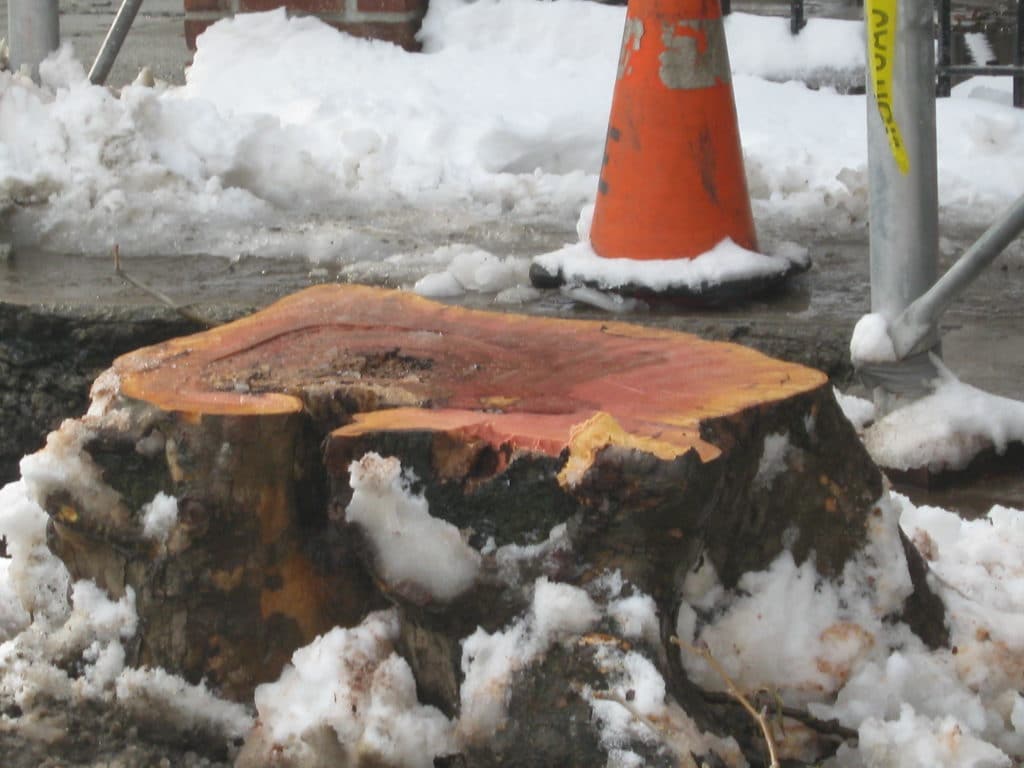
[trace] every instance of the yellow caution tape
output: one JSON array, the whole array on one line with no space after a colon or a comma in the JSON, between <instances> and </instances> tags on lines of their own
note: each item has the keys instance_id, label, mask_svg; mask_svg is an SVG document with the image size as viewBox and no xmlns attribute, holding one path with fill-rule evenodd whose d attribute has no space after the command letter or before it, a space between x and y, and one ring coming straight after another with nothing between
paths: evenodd
<instances>
[{"instance_id":1,"label":"yellow caution tape","mask_svg":"<svg viewBox=\"0 0 1024 768\"><path fill-rule=\"evenodd\" d=\"M909 170L909 159L893 109L893 63L896 45L896 30L897 0L867 0L869 70L872 78L874 98L889 142L894 159L901 173L906 174Z\"/></svg>"}]
</instances>

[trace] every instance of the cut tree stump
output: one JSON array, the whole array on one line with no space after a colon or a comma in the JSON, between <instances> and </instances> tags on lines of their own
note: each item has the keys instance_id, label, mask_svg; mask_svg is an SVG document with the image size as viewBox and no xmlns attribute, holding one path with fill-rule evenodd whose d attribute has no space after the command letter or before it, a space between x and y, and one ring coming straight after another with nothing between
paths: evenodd
<instances>
[{"instance_id":1,"label":"cut tree stump","mask_svg":"<svg viewBox=\"0 0 1024 768\"><path fill-rule=\"evenodd\" d=\"M473 311L383 289L335 285L310 288L240 321L124 355L97 387L97 403L78 427L78 450L95 470L90 480L65 479L40 491L52 520L51 543L76 575L94 578L117 594L133 587L142 627L135 659L206 680L232 696L245 697L256 683L276 677L289 652L335 624L351 625L386 602L398 605L402 616L401 650L414 669L422 699L453 715L459 707L459 643L478 626L494 631L522 611L529 597L523 587L539 575L583 586L611 569L654 598L663 618L666 650L682 577L701 559L710 559L727 588L789 548L799 563L811 557L822 576L836 576L864 543L872 507L883 491L881 477L843 416L824 374L731 344L708 342L687 334L614 322L581 321ZM438 599L414 583L387 583L371 538L344 517L352 495L348 466L369 452L398 457L428 501L430 514L456 526L481 558L477 582L454 598ZM159 490L178 498L179 518L164 544L142 534L142 508ZM501 547L538 544L562 523L568 545L521 556L511 577ZM119 504L96 503L98 485L114 491Z\"/></svg>"}]
</instances>

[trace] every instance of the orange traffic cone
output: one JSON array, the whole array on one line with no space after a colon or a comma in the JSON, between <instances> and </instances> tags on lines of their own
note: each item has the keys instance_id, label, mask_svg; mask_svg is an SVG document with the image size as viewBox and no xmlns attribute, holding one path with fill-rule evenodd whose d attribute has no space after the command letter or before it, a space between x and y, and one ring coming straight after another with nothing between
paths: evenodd
<instances>
[{"instance_id":1,"label":"orange traffic cone","mask_svg":"<svg viewBox=\"0 0 1024 768\"><path fill-rule=\"evenodd\" d=\"M590 237L593 250L602 257L644 260L692 258L706 252L727 237L749 250L757 250L756 237L745 176L724 30L719 0L629 0L617 80L614 91L604 159Z\"/></svg>"}]
</instances>

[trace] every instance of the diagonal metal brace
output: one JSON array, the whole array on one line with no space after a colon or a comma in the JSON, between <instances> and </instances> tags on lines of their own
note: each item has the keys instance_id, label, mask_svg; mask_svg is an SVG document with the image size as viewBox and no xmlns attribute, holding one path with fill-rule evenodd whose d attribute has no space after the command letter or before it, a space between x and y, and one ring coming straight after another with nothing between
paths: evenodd
<instances>
[{"instance_id":1,"label":"diagonal metal brace","mask_svg":"<svg viewBox=\"0 0 1024 768\"><path fill-rule=\"evenodd\" d=\"M944 274L923 294L912 302L889 326L889 333L897 358L902 359L923 351L929 340L934 338L938 320L948 307L957 297L1002 251L1005 247L1024 231L1024 194L1008 208L1002 212L988 229L983 233L948 271Z\"/></svg>"},{"instance_id":2,"label":"diagonal metal brace","mask_svg":"<svg viewBox=\"0 0 1024 768\"><path fill-rule=\"evenodd\" d=\"M88 77L91 83L98 85L104 84L111 70L137 14L143 0L123 0L119 10L90 70Z\"/></svg>"}]
</instances>

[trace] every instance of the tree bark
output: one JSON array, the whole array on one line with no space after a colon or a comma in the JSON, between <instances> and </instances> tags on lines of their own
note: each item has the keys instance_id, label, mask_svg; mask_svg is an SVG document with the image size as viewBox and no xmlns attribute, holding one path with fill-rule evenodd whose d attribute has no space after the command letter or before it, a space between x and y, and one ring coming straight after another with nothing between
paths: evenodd
<instances>
[{"instance_id":1,"label":"tree bark","mask_svg":"<svg viewBox=\"0 0 1024 768\"><path fill-rule=\"evenodd\" d=\"M46 486L43 501L52 518L51 543L76 577L93 578L117 595L134 588L141 625L134 660L207 680L231 696L247 697L256 683L276 677L290 652L333 625L351 625L387 601L399 607L402 625L399 647L416 675L421 699L457 716L461 681L460 644L477 626L495 632L528 608L529 587L538 576L585 587L610 570L655 599L664 624L675 618L680 581L701 558L710 559L727 588L788 549L799 562L812 557L822 576L837 576L862 546L883 481L838 407L824 374L734 345L624 323L565 320L482 312L437 304L405 293L355 286L322 286L294 295L249 318L122 356L97 390L92 412L63 436L94 471ZM370 451L399 458L429 503L430 514L453 524L480 555L480 576L456 598L439 599L413 585L388 583L372 539L345 517L352 495L349 466ZM178 519L164 541L145 536L141 509L160 491L178 498ZM570 656L563 671L540 667L516 691L513 708L523 709L522 690L545 688L547 678L591 676L588 658ZM587 709L575 698L566 713L525 720L558 734L560 718ZM503 546L535 547L509 564ZM565 545L537 546L562 525ZM665 642L655 662L671 678ZM515 746L513 730L491 752Z\"/></svg>"}]
</instances>

